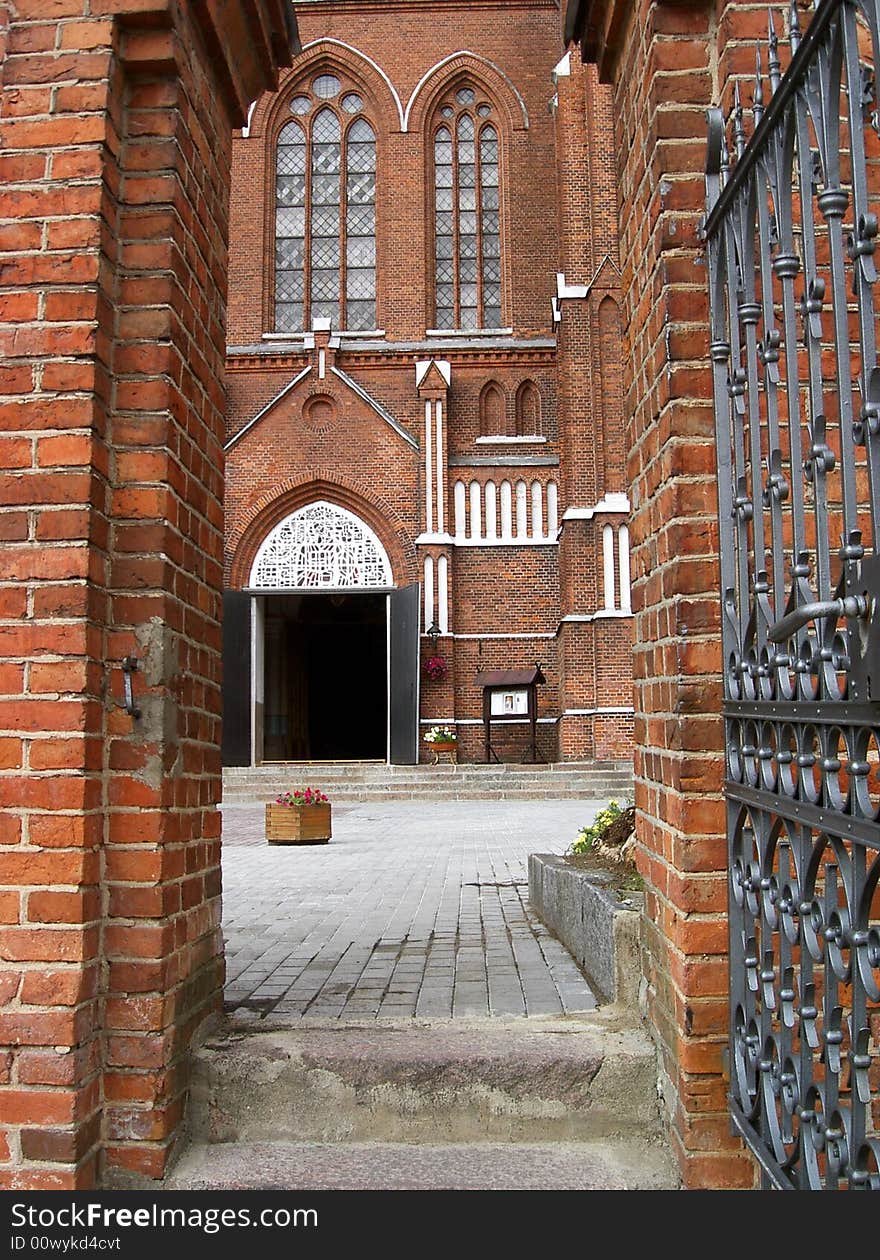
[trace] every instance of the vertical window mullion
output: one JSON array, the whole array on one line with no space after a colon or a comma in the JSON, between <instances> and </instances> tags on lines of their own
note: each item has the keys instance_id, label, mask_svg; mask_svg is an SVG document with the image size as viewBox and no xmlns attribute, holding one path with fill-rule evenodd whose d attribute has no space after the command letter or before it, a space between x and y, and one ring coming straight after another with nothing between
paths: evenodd
<instances>
[{"instance_id":1,"label":"vertical window mullion","mask_svg":"<svg viewBox=\"0 0 880 1260\"><path fill-rule=\"evenodd\" d=\"M307 141L305 205L304 266L303 330L308 331L311 327L311 304L312 242L312 185L314 176L313 169L313 144L312 127L313 119L309 119Z\"/></svg>"},{"instance_id":2,"label":"vertical window mullion","mask_svg":"<svg viewBox=\"0 0 880 1260\"><path fill-rule=\"evenodd\" d=\"M349 203L348 186L348 132L341 120L340 161L340 207L339 244L340 251L339 274L339 328L347 328L347 246Z\"/></svg>"},{"instance_id":3,"label":"vertical window mullion","mask_svg":"<svg viewBox=\"0 0 880 1260\"><path fill-rule=\"evenodd\" d=\"M453 327L458 328L461 320L460 309L461 279L460 235L459 142L457 127L457 118L454 118L452 128L452 166L453 174L452 197L453 255Z\"/></svg>"},{"instance_id":4,"label":"vertical window mullion","mask_svg":"<svg viewBox=\"0 0 880 1260\"><path fill-rule=\"evenodd\" d=\"M475 115L474 122L474 149L476 228L476 250L477 298L478 327L484 327L483 278L483 242L482 221L483 211L481 131L477 125L478 119Z\"/></svg>"}]
</instances>

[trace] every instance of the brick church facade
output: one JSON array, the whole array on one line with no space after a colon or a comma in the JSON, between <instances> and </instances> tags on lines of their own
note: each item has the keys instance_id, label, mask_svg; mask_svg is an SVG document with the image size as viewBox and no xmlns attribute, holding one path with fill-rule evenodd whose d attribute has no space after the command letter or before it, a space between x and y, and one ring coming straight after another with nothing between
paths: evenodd
<instances>
[{"instance_id":1,"label":"brick church facade","mask_svg":"<svg viewBox=\"0 0 880 1260\"><path fill-rule=\"evenodd\" d=\"M297 7L302 51L275 91L260 96L233 142L227 373L224 759L233 766L276 760L372 759L408 763L430 755L423 736L433 723L456 727L460 761L484 758L480 671L540 667L546 682L538 688L538 750L544 760L628 758L632 739L631 616L612 117L608 92L575 54L560 58L560 13L553 0L483 3L317 2ZM492 747L500 761L526 758L530 727L514 694L505 720L492 725Z\"/></svg>"}]
</instances>

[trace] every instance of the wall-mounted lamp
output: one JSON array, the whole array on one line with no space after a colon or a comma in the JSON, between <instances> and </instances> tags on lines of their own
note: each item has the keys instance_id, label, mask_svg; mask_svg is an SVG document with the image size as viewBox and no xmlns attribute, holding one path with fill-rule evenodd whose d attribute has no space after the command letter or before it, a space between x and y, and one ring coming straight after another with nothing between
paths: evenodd
<instances>
[{"instance_id":1,"label":"wall-mounted lamp","mask_svg":"<svg viewBox=\"0 0 880 1260\"><path fill-rule=\"evenodd\" d=\"M431 653L433 657L437 652L437 646L438 640L441 634L441 630L434 620L425 632L431 641Z\"/></svg>"}]
</instances>

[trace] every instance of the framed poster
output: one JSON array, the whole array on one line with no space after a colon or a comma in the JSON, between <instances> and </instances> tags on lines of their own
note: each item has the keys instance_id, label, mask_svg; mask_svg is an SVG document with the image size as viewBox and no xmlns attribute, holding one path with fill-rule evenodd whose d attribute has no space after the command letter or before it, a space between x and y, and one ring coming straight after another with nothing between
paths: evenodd
<instances>
[{"instance_id":1,"label":"framed poster","mask_svg":"<svg viewBox=\"0 0 880 1260\"><path fill-rule=\"evenodd\" d=\"M524 687L492 691L490 697L490 716L495 717L528 717L528 689Z\"/></svg>"}]
</instances>

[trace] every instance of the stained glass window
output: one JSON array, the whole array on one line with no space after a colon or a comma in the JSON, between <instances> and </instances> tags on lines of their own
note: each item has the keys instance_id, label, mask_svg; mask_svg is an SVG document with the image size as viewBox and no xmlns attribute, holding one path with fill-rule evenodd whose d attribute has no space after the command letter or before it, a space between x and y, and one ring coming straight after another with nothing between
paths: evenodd
<instances>
[{"instance_id":1,"label":"stained glass window","mask_svg":"<svg viewBox=\"0 0 880 1260\"><path fill-rule=\"evenodd\" d=\"M441 123L434 133L434 171L435 321L438 328L476 329L502 326L501 279L501 255L498 133L491 121L492 107L479 99L473 88L464 84L440 110Z\"/></svg>"},{"instance_id":2,"label":"stained glass window","mask_svg":"<svg viewBox=\"0 0 880 1260\"><path fill-rule=\"evenodd\" d=\"M291 100L290 108L298 119L287 123L278 134L276 154L275 245L275 330L291 333L311 328L316 318L330 318L334 327L368 331L376 326L376 138L371 125L363 115L364 101L359 93L348 91L336 102L344 86L335 75L321 75Z\"/></svg>"},{"instance_id":3,"label":"stained glass window","mask_svg":"<svg viewBox=\"0 0 880 1260\"><path fill-rule=\"evenodd\" d=\"M279 523L261 544L253 565L250 584L255 589L320 589L389 587L393 582L391 566L386 552L376 534L354 514L339 506L323 500L306 506Z\"/></svg>"}]
</instances>

